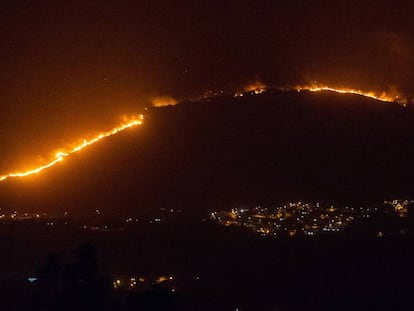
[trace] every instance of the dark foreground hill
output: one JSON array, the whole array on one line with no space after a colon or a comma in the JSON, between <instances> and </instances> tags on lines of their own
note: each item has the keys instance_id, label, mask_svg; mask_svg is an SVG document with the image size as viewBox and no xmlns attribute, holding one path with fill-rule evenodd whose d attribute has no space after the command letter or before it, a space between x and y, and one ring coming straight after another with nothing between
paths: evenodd
<instances>
[{"instance_id":1,"label":"dark foreground hill","mask_svg":"<svg viewBox=\"0 0 414 311\"><path fill-rule=\"evenodd\" d=\"M153 108L147 113L144 125L108 139L74 156L63 164L37 176L0 184L1 206L6 209L87 212L97 209L124 214L147 212L162 207L179 209L199 217L210 210L255 204L270 204L293 200L333 201L338 203L378 201L396 197L414 197L414 135L414 110L357 96L331 93L287 92L268 91L262 94L240 98L224 97L193 103L185 103L171 107Z\"/></svg>"}]
</instances>

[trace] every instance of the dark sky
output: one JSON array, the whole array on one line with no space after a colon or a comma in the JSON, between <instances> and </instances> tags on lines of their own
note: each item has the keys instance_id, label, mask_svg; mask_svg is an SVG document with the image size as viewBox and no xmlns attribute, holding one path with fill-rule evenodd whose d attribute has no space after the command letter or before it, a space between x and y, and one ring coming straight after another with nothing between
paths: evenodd
<instances>
[{"instance_id":1,"label":"dark sky","mask_svg":"<svg viewBox=\"0 0 414 311\"><path fill-rule=\"evenodd\" d=\"M255 79L282 86L317 80L323 83L378 90L396 88L408 95L413 95L414 67L414 4L410 1L158 1L56 1L25 1L5 0L0 3L0 84L1 96L0 142L1 148L0 169L3 173L80 137L84 134L107 128L118 121L121 115L140 112L153 96L166 95L182 98L209 90L233 90Z\"/></svg>"}]
</instances>

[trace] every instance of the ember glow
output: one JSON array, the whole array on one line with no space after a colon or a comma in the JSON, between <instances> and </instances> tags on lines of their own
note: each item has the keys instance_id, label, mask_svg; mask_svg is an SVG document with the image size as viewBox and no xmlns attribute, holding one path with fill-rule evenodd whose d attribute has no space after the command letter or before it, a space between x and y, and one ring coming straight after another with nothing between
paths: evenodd
<instances>
[{"instance_id":1,"label":"ember glow","mask_svg":"<svg viewBox=\"0 0 414 311\"><path fill-rule=\"evenodd\" d=\"M16 177L23 177L39 173L61 162L72 154L78 152L91 145L105 138L116 134L120 132L129 128L137 126L142 124L144 119L143 115L141 115L125 118L125 121L118 126L108 131L102 132L88 139L83 139L82 142L70 148L57 151L50 160L46 163L42 165L25 171L15 172L3 175L0 175L0 181L4 181L9 178Z\"/></svg>"},{"instance_id":2,"label":"ember glow","mask_svg":"<svg viewBox=\"0 0 414 311\"><path fill-rule=\"evenodd\" d=\"M244 92L251 92L257 95L258 94L260 94L266 91L269 88L265 84L258 80L252 83L251 83L244 88Z\"/></svg>"},{"instance_id":3,"label":"ember glow","mask_svg":"<svg viewBox=\"0 0 414 311\"><path fill-rule=\"evenodd\" d=\"M362 96L366 97L385 102L390 102L397 103L403 106L406 106L407 100L403 98L396 94L386 93L387 92L378 93L371 91L364 91L356 89L348 88L335 88L327 86L298 86L294 89L300 92L301 91L309 91L313 92L328 91L344 94L353 94Z\"/></svg>"},{"instance_id":4,"label":"ember glow","mask_svg":"<svg viewBox=\"0 0 414 311\"><path fill-rule=\"evenodd\" d=\"M156 97L152 99L152 106L155 107L160 107L173 106L177 104L178 102L176 99L170 96L159 96L161 97Z\"/></svg>"}]
</instances>

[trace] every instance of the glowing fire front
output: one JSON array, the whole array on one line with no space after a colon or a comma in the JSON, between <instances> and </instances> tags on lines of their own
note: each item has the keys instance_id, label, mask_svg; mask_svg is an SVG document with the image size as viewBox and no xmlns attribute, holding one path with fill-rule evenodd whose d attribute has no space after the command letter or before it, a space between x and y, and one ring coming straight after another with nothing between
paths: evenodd
<instances>
[{"instance_id":1,"label":"glowing fire front","mask_svg":"<svg viewBox=\"0 0 414 311\"><path fill-rule=\"evenodd\" d=\"M396 103L402 106L406 107L408 102L407 98L401 96L397 90L390 88L390 92L385 92L365 91L358 89L348 88L346 87L342 88L329 86L325 85L315 84L308 85L301 85L293 87L284 87L282 88L276 87L277 90L284 91L290 91L294 90L299 92L303 91L316 92L321 92L326 91L338 93L343 94L351 94L358 95L384 102ZM255 81L257 82L252 83L245 87L243 92L237 92L233 94L234 98L242 97L246 95L255 95L263 93L273 88L259 81Z\"/></svg>"},{"instance_id":2,"label":"glowing fire front","mask_svg":"<svg viewBox=\"0 0 414 311\"><path fill-rule=\"evenodd\" d=\"M116 134L122 131L132 127L137 126L142 124L144 119L143 115L139 115L127 119L122 123L118 126L108 131L102 132L89 139L85 139L79 144L71 148L58 151L55 153L51 160L44 164L35 168L24 171L18 172L14 172L4 175L0 175L0 181L4 181L9 178L16 177L23 177L39 173L46 169L50 168L60 162L61 162L72 154L78 152L87 147L105 138Z\"/></svg>"},{"instance_id":3,"label":"glowing fire front","mask_svg":"<svg viewBox=\"0 0 414 311\"><path fill-rule=\"evenodd\" d=\"M299 86L295 87L295 90L300 91L309 91L313 92L328 91L344 94L351 94L358 95L366 97L385 102L392 102L397 103L405 107L408 101L404 98L403 98L398 95L394 95L384 92L378 93L371 91L364 91L356 89L348 88L335 88L327 86L320 86L317 85L313 86Z\"/></svg>"},{"instance_id":4,"label":"glowing fire front","mask_svg":"<svg viewBox=\"0 0 414 311\"><path fill-rule=\"evenodd\" d=\"M128 119L118 126L108 131L99 134L89 139L85 139L80 143L73 147L61 150L56 152L49 161L42 165L25 171L14 172L0 176L0 182L13 177L23 177L39 173L61 162L72 154L77 152L105 138L116 134L126 129L143 124L143 115L139 115ZM282 91L290 91L295 90L299 92L304 91L316 92L327 91L343 94L353 94L362 96L385 102L396 103L405 107L407 104L407 99L399 96L396 92L384 93L386 92L379 93L349 88L336 88L327 86L315 85L308 86L298 86L291 88L278 88ZM245 87L243 93L235 93L233 97L241 97L247 94L252 95L262 94L271 88L260 82L256 82ZM153 107L160 107L178 104L176 100L170 97L161 97L153 100ZM217 92L222 95L224 92ZM214 92L213 96L217 94Z\"/></svg>"}]
</instances>

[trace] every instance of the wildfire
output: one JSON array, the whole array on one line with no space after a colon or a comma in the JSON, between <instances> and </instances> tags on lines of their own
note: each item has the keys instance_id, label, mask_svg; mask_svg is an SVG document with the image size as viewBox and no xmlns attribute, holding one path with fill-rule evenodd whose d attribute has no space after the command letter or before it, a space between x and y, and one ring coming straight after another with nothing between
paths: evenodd
<instances>
[{"instance_id":1,"label":"wildfire","mask_svg":"<svg viewBox=\"0 0 414 311\"><path fill-rule=\"evenodd\" d=\"M170 96L159 96L161 97L156 97L152 99L152 106L155 107L160 107L173 106L177 104L178 103L176 99Z\"/></svg>"},{"instance_id":2,"label":"wildfire","mask_svg":"<svg viewBox=\"0 0 414 311\"><path fill-rule=\"evenodd\" d=\"M118 126L108 131L102 132L91 138L82 140L82 142L70 148L60 150L55 153L49 161L42 165L35 168L24 171L13 172L5 175L0 175L0 182L13 177L23 177L39 173L61 162L72 154L78 152L87 147L105 138L116 134L126 129L142 124L144 119L143 115L139 115L127 119ZM328 86L312 85L314 86L297 86L293 88L281 88L280 90L288 91L289 90L317 92L324 91L329 91L344 94L353 94L362 96L385 102L397 103L405 107L407 104L407 99L399 96L396 91L388 93L385 92L379 93L371 91L363 91L358 89L346 88L336 88ZM243 95L248 92L255 95L265 92L268 88L266 85L260 82L255 82L244 88L244 93L236 93L232 96L237 97L245 96ZM160 107L174 105L178 103L174 98L166 96L162 97L154 98L152 103L154 107ZM213 93L213 96L218 94L223 95L222 91Z\"/></svg>"},{"instance_id":3,"label":"wildfire","mask_svg":"<svg viewBox=\"0 0 414 311\"><path fill-rule=\"evenodd\" d=\"M364 91L356 89L348 88L335 88L327 86L298 86L294 89L300 92L301 91L309 91L314 92L325 91L329 91L344 94L352 94L359 95L374 99L385 102L392 102L400 104L406 106L408 100L402 98L398 95L394 95L384 92L378 93L371 91Z\"/></svg>"},{"instance_id":4,"label":"wildfire","mask_svg":"<svg viewBox=\"0 0 414 311\"><path fill-rule=\"evenodd\" d=\"M364 91L359 89L347 88L338 88L330 86L324 85L313 84L311 85L299 86L283 88L275 88L282 91L288 91L295 90L299 92L304 91L316 92L327 91L334 92L342 94L351 94L358 95L370 98L384 102L396 103L402 106L406 107L408 102L407 98L401 97L398 91L394 88L390 88L389 92L384 92ZM245 87L243 92L237 92L232 95L236 98L243 97L247 93L251 95L255 95L260 94L270 89L270 87L259 81L250 84Z\"/></svg>"},{"instance_id":5,"label":"wildfire","mask_svg":"<svg viewBox=\"0 0 414 311\"><path fill-rule=\"evenodd\" d=\"M135 126L142 124L144 118L142 114L138 116L134 116L127 119L122 123L118 126L108 131L102 132L89 139L83 139L81 143L71 148L57 151L54 155L51 160L45 164L29 170L25 171L18 172L14 172L4 175L0 175L0 181L4 181L9 178L16 177L23 177L39 173L61 162L72 154L78 152L87 147L105 138L116 134L122 131Z\"/></svg>"},{"instance_id":6,"label":"wildfire","mask_svg":"<svg viewBox=\"0 0 414 311\"><path fill-rule=\"evenodd\" d=\"M258 80L252 83L251 83L244 88L244 92L251 92L255 94L255 95L260 94L266 91L269 88L265 84Z\"/></svg>"},{"instance_id":7,"label":"wildfire","mask_svg":"<svg viewBox=\"0 0 414 311\"><path fill-rule=\"evenodd\" d=\"M259 80L254 82L253 82L244 87L242 92L237 92L233 94L234 99L235 98L242 97L246 94L255 95L261 94L268 90L270 88Z\"/></svg>"}]
</instances>

